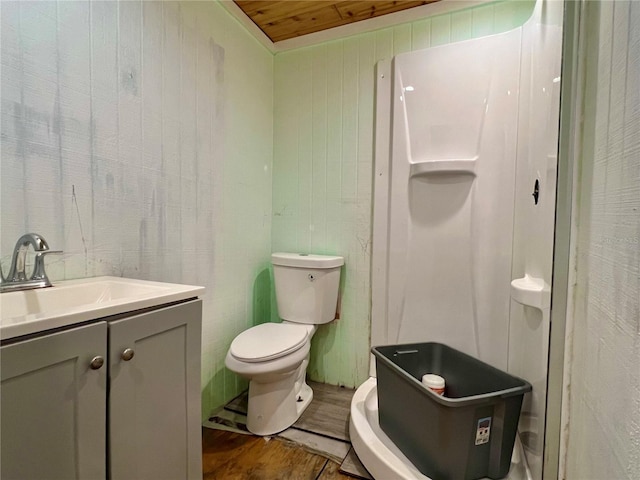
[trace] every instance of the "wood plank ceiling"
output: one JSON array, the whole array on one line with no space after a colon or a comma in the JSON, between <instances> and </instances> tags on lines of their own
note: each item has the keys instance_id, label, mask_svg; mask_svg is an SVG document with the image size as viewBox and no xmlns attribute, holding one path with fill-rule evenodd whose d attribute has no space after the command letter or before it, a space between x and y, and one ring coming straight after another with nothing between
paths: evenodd
<instances>
[{"instance_id":1,"label":"wood plank ceiling","mask_svg":"<svg viewBox=\"0 0 640 480\"><path fill-rule=\"evenodd\" d=\"M235 0L235 2L254 23L274 42L280 41L387 14L435 2L440 0L424 0L416 1L400 0L392 1L378 0L368 1L296 0L273 1L261 0Z\"/></svg>"}]
</instances>

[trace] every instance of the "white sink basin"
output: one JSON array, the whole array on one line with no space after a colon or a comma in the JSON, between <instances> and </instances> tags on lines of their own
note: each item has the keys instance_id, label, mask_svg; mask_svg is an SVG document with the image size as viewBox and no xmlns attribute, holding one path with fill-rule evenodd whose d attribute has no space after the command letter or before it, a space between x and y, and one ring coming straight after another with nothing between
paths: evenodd
<instances>
[{"instance_id":1,"label":"white sink basin","mask_svg":"<svg viewBox=\"0 0 640 480\"><path fill-rule=\"evenodd\" d=\"M4 293L0 294L0 339L5 340L11 338L78 323L196 297L204 293L204 287L146 281L114 277L98 277L85 279L57 282L52 287Z\"/></svg>"}]
</instances>

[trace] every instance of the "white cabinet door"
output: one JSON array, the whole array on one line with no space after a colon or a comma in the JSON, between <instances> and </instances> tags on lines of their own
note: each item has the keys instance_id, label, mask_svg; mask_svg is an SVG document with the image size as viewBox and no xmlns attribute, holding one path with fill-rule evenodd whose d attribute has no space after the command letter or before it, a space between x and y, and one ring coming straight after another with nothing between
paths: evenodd
<instances>
[{"instance_id":1,"label":"white cabinet door","mask_svg":"<svg viewBox=\"0 0 640 480\"><path fill-rule=\"evenodd\" d=\"M106 358L107 322L93 324L6 345L1 348L0 424L1 445L0 476L3 480L104 479L106 467L105 445L106 441L106 398L107 364L96 369L90 368L94 357ZM92 363L94 368L99 365L99 359Z\"/></svg>"},{"instance_id":2,"label":"white cabinet door","mask_svg":"<svg viewBox=\"0 0 640 480\"><path fill-rule=\"evenodd\" d=\"M200 358L201 344L201 300L194 300L109 323L110 392L109 403L109 432L110 480L160 480L202 479L201 453Z\"/></svg>"}]
</instances>

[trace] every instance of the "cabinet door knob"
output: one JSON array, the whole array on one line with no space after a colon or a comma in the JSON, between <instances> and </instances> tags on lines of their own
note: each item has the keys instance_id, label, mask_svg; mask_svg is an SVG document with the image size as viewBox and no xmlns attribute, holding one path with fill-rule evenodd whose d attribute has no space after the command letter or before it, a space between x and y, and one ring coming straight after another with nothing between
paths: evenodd
<instances>
[{"instance_id":1,"label":"cabinet door knob","mask_svg":"<svg viewBox=\"0 0 640 480\"><path fill-rule=\"evenodd\" d=\"M127 361L131 360L134 356L135 353L133 349L129 348L127 348L122 352L121 356L122 360Z\"/></svg>"},{"instance_id":2,"label":"cabinet door knob","mask_svg":"<svg viewBox=\"0 0 640 480\"><path fill-rule=\"evenodd\" d=\"M91 360L90 364L90 368L94 370L100 369L104 364L104 358L101 356L96 356Z\"/></svg>"}]
</instances>

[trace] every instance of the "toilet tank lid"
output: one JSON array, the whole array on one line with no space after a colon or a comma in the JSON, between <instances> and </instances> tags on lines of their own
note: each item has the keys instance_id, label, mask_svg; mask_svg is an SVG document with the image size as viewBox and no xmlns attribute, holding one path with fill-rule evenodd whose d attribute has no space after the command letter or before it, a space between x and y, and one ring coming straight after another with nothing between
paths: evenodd
<instances>
[{"instance_id":1,"label":"toilet tank lid","mask_svg":"<svg viewBox=\"0 0 640 480\"><path fill-rule=\"evenodd\" d=\"M271 257L272 263L274 265L294 267L323 269L326 268L333 268L341 266L344 264L344 258L340 256L319 255L315 254L295 253L273 253Z\"/></svg>"}]
</instances>

